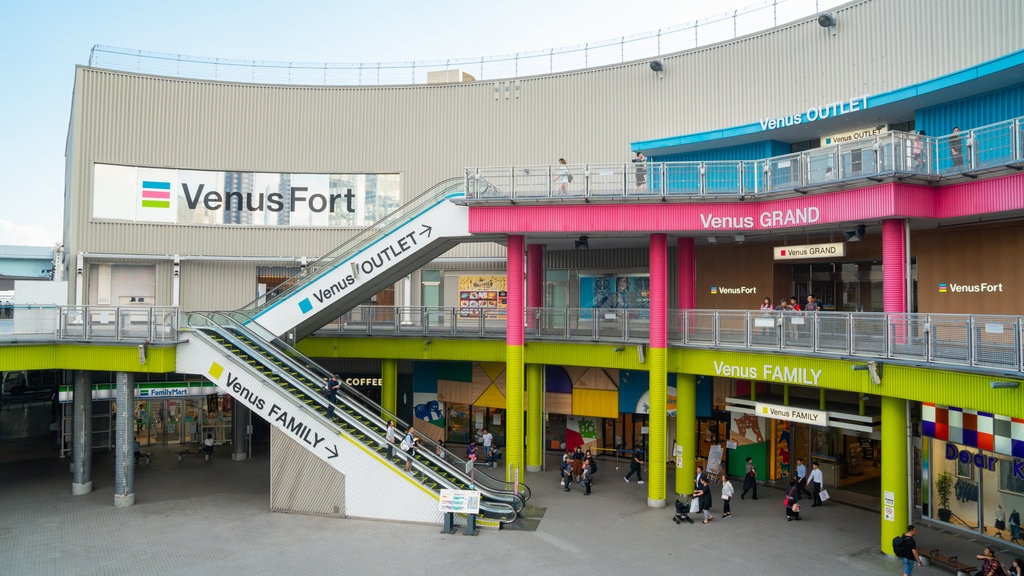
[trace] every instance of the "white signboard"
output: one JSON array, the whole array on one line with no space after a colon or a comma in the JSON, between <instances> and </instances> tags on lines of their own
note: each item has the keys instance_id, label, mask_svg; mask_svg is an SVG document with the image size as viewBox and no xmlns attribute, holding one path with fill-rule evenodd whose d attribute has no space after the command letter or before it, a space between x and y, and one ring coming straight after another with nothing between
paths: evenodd
<instances>
[{"instance_id":1,"label":"white signboard","mask_svg":"<svg viewBox=\"0 0 1024 576\"><path fill-rule=\"evenodd\" d=\"M438 203L396 228L379 236L374 243L331 268L327 269L294 292L273 302L271 306L257 314L254 318L260 325L276 334L281 335L319 311L332 305L355 289L407 260L434 242L453 237L468 237L468 208L443 199ZM482 412L475 423L476 428L484 427Z\"/></svg>"},{"instance_id":2,"label":"white signboard","mask_svg":"<svg viewBox=\"0 0 1024 576\"><path fill-rule=\"evenodd\" d=\"M470 490L462 490L440 489L439 511L443 513L453 512L454 513L479 514L480 495L480 491Z\"/></svg>"},{"instance_id":3,"label":"white signboard","mask_svg":"<svg viewBox=\"0 0 1024 576\"><path fill-rule=\"evenodd\" d=\"M765 404L759 402L754 404L757 415L770 418L814 425L819 426L828 426L827 412L788 406Z\"/></svg>"},{"instance_id":4,"label":"white signboard","mask_svg":"<svg viewBox=\"0 0 1024 576\"><path fill-rule=\"evenodd\" d=\"M184 225L294 227L365 227L381 219L400 205L400 176L396 174L294 174L189 170L94 164L92 216L99 220L166 223Z\"/></svg>"},{"instance_id":5,"label":"white signboard","mask_svg":"<svg viewBox=\"0 0 1024 576\"><path fill-rule=\"evenodd\" d=\"M790 260L801 259L822 258L845 257L845 243L841 242L836 243L828 243L807 245L787 246L777 246L773 248L774 256L774 260Z\"/></svg>"}]
</instances>

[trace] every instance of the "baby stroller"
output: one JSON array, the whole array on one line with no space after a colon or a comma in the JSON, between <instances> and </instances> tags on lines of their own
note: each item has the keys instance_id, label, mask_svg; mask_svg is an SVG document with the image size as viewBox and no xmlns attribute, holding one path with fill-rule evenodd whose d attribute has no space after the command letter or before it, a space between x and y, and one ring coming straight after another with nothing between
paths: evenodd
<instances>
[{"instance_id":1,"label":"baby stroller","mask_svg":"<svg viewBox=\"0 0 1024 576\"><path fill-rule=\"evenodd\" d=\"M675 501L675 507L676 513L672 519L676 524L680 524L685 521L693 525L694 520L687 515L690 509L690 502L693 498L690 496L684 496L683 498L688 502L684 502L677 498Z\"/></svg>"}]
</instances>

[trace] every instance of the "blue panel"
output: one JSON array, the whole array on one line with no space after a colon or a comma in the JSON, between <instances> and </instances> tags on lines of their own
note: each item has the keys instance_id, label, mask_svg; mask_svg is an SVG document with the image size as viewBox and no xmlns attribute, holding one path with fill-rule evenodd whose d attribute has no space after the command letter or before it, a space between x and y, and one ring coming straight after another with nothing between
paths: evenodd
<instances>
[{"instance_id":1,"label":"blue panel","mask_svg":"<svg viewBox=\"0 0 1024 576\"><path fill-rule=\"evenodd\" d=\"M415 361L413 364L413 388L414 392L423 393L437 393L437 363L424 361Z\"/></svg>"},{"instance_id":2,"label":"blue panel","mask_svg":"<svg viewBox=\"0 0 1024 576\"><path fill-rule=\"evenodd\" d=\"M962 131L1019 117L1024 115L1024 83L1003 89L923 109L917 111L915 117L915 129L924 131L931 136L940 136L950 134L954 126L959 126Z\"/></svg>"},{"instance_id":3,"label":"blue panel","mask_svg":"<svg viewBox=\"0 0 1024 576\"><path fill-rule=\"evenodd\" d=\"M787 154L790 152L790 144L775 140L766 140L764 141L734 146L672 154L652 156L651 160L655 162L700 161L721 161L754 160Z\"/></svg>"},{"instance_id":4,"label":"blue panel","mask_svg":"<svg viewBox=\"0 0 1024 576\"><path fill-rule=\"evenodd\" d=\"M696 397L695 401L696 413L697 418L711 418L713 391L713 378L705 376L698 376L696 380Z\"/></svg>"}]
</instances>

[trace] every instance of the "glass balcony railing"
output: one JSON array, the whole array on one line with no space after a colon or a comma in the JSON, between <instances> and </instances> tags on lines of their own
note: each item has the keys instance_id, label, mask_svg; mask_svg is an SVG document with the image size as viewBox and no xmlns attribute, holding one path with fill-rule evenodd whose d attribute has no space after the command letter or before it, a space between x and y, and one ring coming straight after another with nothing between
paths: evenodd
<instances>
[{"instance_id":1,"label":"glass balcony railing","mask_svg":"<svg viewBox=\"0 0 1024 576\"><path fill-rule=\"evenodd\" d=\"M465 170L467 200L471 202L506 201L531 201L573 199L613 201L624 198L680 199L706 197L734 200L780 192L806 193L834 189L842 183L891 177L911 178L932 181L959 175L973 176L991 170L1024 167L1024 121L1022 117L950 135L934 137L902 132L889 132L872 137L759 160L626 163L592 163L566 165L572 181L566 182L561 166L474 167Z\"/></svg>"}]
</instances>

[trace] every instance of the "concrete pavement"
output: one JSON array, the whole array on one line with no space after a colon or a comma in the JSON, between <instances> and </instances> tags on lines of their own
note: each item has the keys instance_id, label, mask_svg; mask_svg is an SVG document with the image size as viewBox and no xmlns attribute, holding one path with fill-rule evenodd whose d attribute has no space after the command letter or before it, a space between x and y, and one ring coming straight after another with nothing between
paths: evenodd
<instances>
[{"instance_id":1,"label":"concrete pavement","mask_svg":"<svg viewBox=\"0 0 1024 576\"><path fill-rule=\"evenodd\" d=\"M626 465L602 459L590 497L577 487L565 494L558 485L554 453L547 471L525 477L532 490L531 513L542 517L534 530L483 530L477 537L441 534L440 526L326 518L269 512L269 459L264 446L248 461L187 459L178 464L171 447L155 447L153 463L137 469L135 506L120 509L113 506L113 454L97 452L92 465L94 492L72 497L69 461L50 458L0 464L0 575L75 575L288 574L462 574L483 572L497 574L577 574L858 575L902 574L900 562L879 553L879 513L833 501L820 508L806 508L802 522L785 522L781 491L762 486L759 501L734 499L732 519L721 519L721 500L714 500L715 519L709 525L672 523L673 508L653 509L646 506L646 486L622 482ZM917 536L922 549L938 548L970 560L988 541L922 525ZM925 566L914 574L952 574L941 567ZM1013 556L997 546L997 555L1008 563Z\"/></svg>"}]
</instances>

